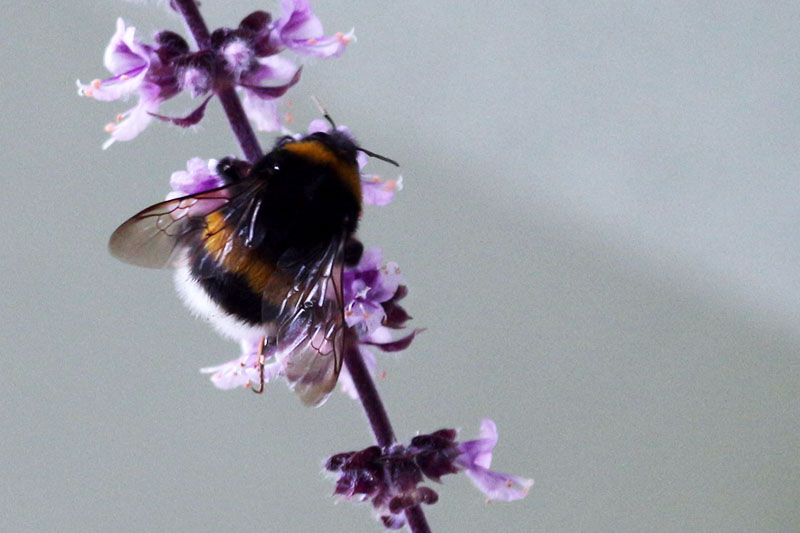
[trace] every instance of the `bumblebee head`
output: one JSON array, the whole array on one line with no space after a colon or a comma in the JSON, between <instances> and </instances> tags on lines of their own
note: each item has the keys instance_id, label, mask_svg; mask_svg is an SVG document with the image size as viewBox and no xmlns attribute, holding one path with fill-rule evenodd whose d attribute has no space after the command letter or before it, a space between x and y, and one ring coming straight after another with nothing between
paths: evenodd
<instances>
[{"instance_id":1,"label":"bumblebee head","mask_svg":"<svg viewBox=\"0 0 800 533\"><path fill-rule=\"evenodd\" d=\"M320 143L338 158L347 163L353 165L357 165L357 154L359 148L356 142L348 132L336 129L326 132L316 132L308 135L301 140L306 141L316 141Z\"/></svg>"},{"instance_id":2,"label":"bumblebee head","mask_svg":"<svg viewBox=\"0 0 800 533\"><path fill-rule=\"evenodd\" d=\"M359 146L347 128L338 128L330 115L317 98L312 96L312 100L318 108L331 127L329 131L325 132L319 131L310 134L300 140L318 141L322 144L338 157L350 164L355 164L357 152L362 152L366 155L389 163L399 167L398 163L391 159L371 151ZM288 143L296 141L295 137L289 136L285 136L278 139L274 148L278 148Z\"/></svg>"}]
</instances>

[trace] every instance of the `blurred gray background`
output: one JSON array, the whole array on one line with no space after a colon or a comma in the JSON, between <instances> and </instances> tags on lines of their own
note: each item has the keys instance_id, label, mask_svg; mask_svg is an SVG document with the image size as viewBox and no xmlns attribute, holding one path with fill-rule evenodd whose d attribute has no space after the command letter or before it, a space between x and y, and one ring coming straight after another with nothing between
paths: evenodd
<instances>
[{"instance_id":1,"label":"blurred gray background","mask_svg":"<svg viewBox=\"0 0 800 533\"><path fill-rule=\"evenodd\" d=\"M310 62L291 97L299 128L317 115L307 96L319 95L339 122L350 126L366 147L401 161L406 186L391 206L367 210L360 235L401 265L411 290L406 307L426 331L401 357L383 357L380 388L400 438L445 427L460 427L463 439L475 438L482 417L494 418L501 432L493 467L537 480L525 501L486 504L464 475L445 478L438 504L426 510L434 531L787 531L800 529L799 381L800 313L799 165L800 8L796 2L562 2L508 1L491 8L458 1L324 2L312 3L329 33L355 27L358 39L339 60ZM192 156L217 157L238 152L216 100L196 132L153 124L137 139L101 151L104 124L129 105L77 98L74 82L105 76L101 56L120 14L148 40L157 29L184 30L178 17L154 4L76 0L54 3L4 2L0 136L4 173L0 325L3 401L0 410L0 529L4 531L381 531L366 505L333 505L332 482L319 474L327 455L370 445L371 435L358 404L338 393L322 409L304 409L281 382L259 397L247 391L217 391L197 369L236 357L238 348L189 315L176 298L169 273L132 268L109 257L105 241L119 222L165 195L170 174ZM277 9L278 2L205 0L202 7L210 27L233 26L252 9ZM162 108L173 115L191 108L192 101L179 99Z\"/></svg>"}]
</instances>

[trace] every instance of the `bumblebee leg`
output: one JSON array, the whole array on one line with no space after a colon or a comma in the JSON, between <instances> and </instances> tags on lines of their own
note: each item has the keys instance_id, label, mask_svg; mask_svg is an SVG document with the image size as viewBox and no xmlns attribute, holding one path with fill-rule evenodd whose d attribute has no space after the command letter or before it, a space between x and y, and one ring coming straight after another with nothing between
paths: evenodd
<instances>
[{"instance_id":1,"label":"bumblebee leg","mask_svg":"<svg viewBox=\"0 0 800 533\"><path fill-rule=\"evenodd\" d=\"M265 380L264 369L267 358L271 357L278 341L274 336L266 336L268 337L263 337L259 346L258 357L258 364L260 375L260 386L257 390L255 387L251 390L257 394L261 394L264 390Z\"/></svg>"},{"instance_id":2,"label":"bumblebee leg","mask_svg":"<svg viewBox=\"0 0 800 533\"><path fill-rule=\"evenodd\" d=\"M257 394L261 394L264 390L264 366L266 358L264 352L265 345L268 339L263 337L259 345L258 356L258 363L260 375L260 387L258 390L255 388L251 389Z\"/></svg>"}]
</instances>

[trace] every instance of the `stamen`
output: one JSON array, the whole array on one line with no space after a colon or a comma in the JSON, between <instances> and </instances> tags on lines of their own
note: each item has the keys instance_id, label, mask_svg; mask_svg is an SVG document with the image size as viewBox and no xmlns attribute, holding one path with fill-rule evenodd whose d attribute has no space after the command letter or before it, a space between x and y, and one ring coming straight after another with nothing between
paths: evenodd
<instances>
[{"instance_id":1,"label":"stamen","mask_svg":"<svg viewBox=\"0 0 800 533\"><path fill-rule=\"evenodd\" d=\"M99 89L101 85L102 81L99 79L95 79L91 81L90 84L94 89Z\"/></svg>"},{"instance_id":2,"label":"stamen","mask_svg":"<svg viewBox=\"0 0 800 533\"><path fill-rule=\"evenodd\" d=\"M121 113L116 116L116 120L118 123L123 121L122 120L124 119L124 115Z\"/></svg>"},{"instance_id":3,"label":"stamen","mask_svg":"<svg viewBox=\"0 0 800 533\"><path fill-rule=\"evenodd\" d=\"M287 112L284 116L284 122L288 124L291 124L294 120L294 114L289 112Z\"/></svg>"},{"instance_id":4,"label":"stamen","mask_svg":"<svg viewBox=\"0 0 800 533\"><path fill-rule=\"evenodd\" d=\"M130 76L126 74L122 74L120 77L120 79L124 81L130 79Z\"/></svg>"},{"instance_id":5,"label":"stamen","mask_svg":"<svg viewBox=\"0 0 800 533\"><path fill-rule=\"evenodd\" d=\"M314 45L318 42L316 38L311 38L307 40L307 44Z\"/></svg>"},{"instance_id":6,"label":"stamen","mask_svg":"<svg viewBox=\"0 0 800 533\"><path fill-rule=\"evenodd\" d=\"M109 123L105 125L104 130L107 133L112 133L115 129L116 127L114 123Z\"/></svg>"}]
</instances>

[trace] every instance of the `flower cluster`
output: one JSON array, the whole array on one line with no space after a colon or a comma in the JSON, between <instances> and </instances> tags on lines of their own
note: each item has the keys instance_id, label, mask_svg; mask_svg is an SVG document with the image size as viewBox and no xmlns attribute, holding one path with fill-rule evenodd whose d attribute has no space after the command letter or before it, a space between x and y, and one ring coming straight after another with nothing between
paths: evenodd
<instances>
[{"instance_id":1,"label":"flower cluster","mask_svg":"<svg viewBox=\"0 0 800 533\"><path fill-rule=\"evenodd\" d=\"M324 36L321 22L312 12L307 0L281 0L282 16L274 21L268 12L256 11L245 17L236 28L219 28L210 35L210 48L193 51L181 36L171 31L162 31L156 34L152 46L137 39L134 28L118 18L116 31L105 51L103 63L113 76L103 80L96 79L88 84L77 82L79 94L106 102L135 95L138 99L137 105L118 115L105 129L111 136L102 147L106 148L116 141L128 141L137 136L155 118L183 127L195 125L203 118L206 106L213 95L233 87L240 92L245 113L261 130L278 130L281 126L278 110L278 99L300 79L301 67L280 53L287 50L299 56L334 57L341 55L347 44L354 39L353 32ZM193 98L204 97L203 101L185 117L169 117L158 113L160 105L183 91Z\"/></svg>"},{"instance_id":2,"label":"flower cluster","mask_svg":"<svg viewBox=\"0 0 800 533\"><path fill-rule=\"evenodd\" d=\"M419 435L413 438L408 446L394 444L384 449L374 445L361 451L340 453L329 458L325 466L326 470L339 474L334 492L344 500L371 501L377 517L388 529L397 529L405 524L404 510L414 505L437 503L438 495L433 489L419 484L426 478L438 482L443 475L465 472L479 489L486 494L488 500L512 501L525 497L534 481L490 470L493 450L498 440L497 428L493 420L483 419L479 439L460 443L456 441L457 433L455 429L443 429L427 435Z\"/></svg>"},{"instance_id":3,"label":"flower cluster","mask_svg":"<svg viewBox=\"0 0 800 533\"><path fill-rule=\"evenodd\" d=\"M232 170L245 177L262 153L249 122L264 130L283 130L278 113L278 99L299 81L302 67L282 54L285 50L298 56L335 57L342 54L354 33L325 36L320 20L313 14L307 0L281 0L282 13L278 20L261 10L244 17L236 28L220 28L208 34L194 0L171 0L170 6L183 15L200 48L193 51L185 39L172 31L157 32L151 45L138 40L134 29L118 19L116 31L105 51L104 62L112 77L85 84L78 81L79 94L105 102L136 96L137 105L118 115L117 120L106 127L110 137L103 146L135 138L154 118L187 128L202 120L207 104L216 94L220 99L247 161L191 158L184 169L171 174L168 200L194 195L225 186ZM443 475L464 472L489 500L509 501L524 498L534 481L490 470L492 454L498 438L495 422L484 418L478 439L459 443L456 430L446 429L414 437L408 445L397 443L386 414L369 374L376 375L377 361L373 351L396 352L407 348L421 330L399 333L411 318L401 304L408 291L396 262L384 262L380 248L366 248L355 265L344 268L341 279L345 326L357 336L357 351L347 347L347 362L338 378L343 390L363 405L379 444L359 451L335 454L326 462L326 469L338 476L334 493L344 500L371 501L376 514L386 527L396 529L408 522L413 531L425 531L422 511L416 506L436 503L439 494L423 484L426 479L438 482ZM291 377L290 369L273 342L261 355L263 338L238 338L250 331L233 333L241 343L241 356L220 365L201 369L221 389L256 386L283 377ZM387 179L365 172L367 154L392 161L362 149L357 154L363 205L387 206L402 187L402 177ZM203 101L184 117L170 117L159 113L161 104L183 92ZM206 214L222 201L207 194L186 210L191 217L194 208ZM330 124L316 119L309 127L309 134L330 131ZM351 136L345 125L336 129Z\"/></svg>"}]
</instances>

